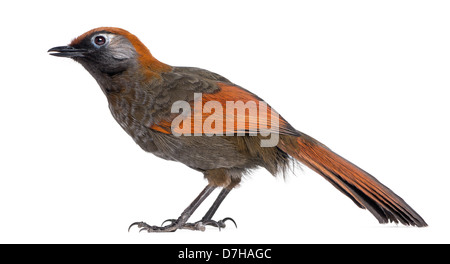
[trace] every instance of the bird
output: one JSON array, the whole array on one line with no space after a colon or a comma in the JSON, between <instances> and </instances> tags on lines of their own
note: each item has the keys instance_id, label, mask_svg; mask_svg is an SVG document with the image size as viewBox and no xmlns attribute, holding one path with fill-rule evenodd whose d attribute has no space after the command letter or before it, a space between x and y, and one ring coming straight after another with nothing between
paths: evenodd
<instances>
[{"instance_id":1,"label":"bird","mask_svg":"<svg viewBox=\"0 0 450 264\"><path fill-rule=\"evenodd\" d=\"M297 130L260 97L216 73L196 67L172 66L157 60L137 37L124 29L113 27L100 27L88 31L73 39L69 45L50 48L47 53L54 56L70 58L81 64L97 82L106 97L112 116L129 136L145 151L165 160L179 162L202 174L207 181L207 185L178 218L168 219L160 225L150 225L143 221L133 222L128 229L137 226L141 232L172 232L182 229L204 231L207 225L222 229L229 220L237 226L233 218L229 217L219 220L213 220L213 216L230 191L241 184L241 179L256 169L263 168L275 176L284 175L298 163L309 168L320 175L355 203L359 208L366 209L382 224L392 223L425 228L428 224L400 197L370 174L339 155L317 140ZM197 222L187 222L199 205L217 188L221 189L220 193L204 216Z\"/></svg>"}]
</instances>

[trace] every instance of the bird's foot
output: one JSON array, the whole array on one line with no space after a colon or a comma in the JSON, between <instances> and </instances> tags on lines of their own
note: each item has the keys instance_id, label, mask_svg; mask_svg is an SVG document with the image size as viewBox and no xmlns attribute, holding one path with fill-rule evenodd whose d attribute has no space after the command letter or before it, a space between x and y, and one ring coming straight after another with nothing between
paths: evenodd
<instances>
[{"instance_id":1,"label":"bird's foot","mask_svg":"<svg viewBox=\"0 0 450 264\"><path fill-rule=\"evenodd\" d=\"M226 227L226 221L231 221L235 226L237 228L236 222L232 218L228 217L221 220L217 221L209 219L210 220L201 220L194 223L182 223L182 225L178 219L169 219L164 221L161 226L156 226L150 225L144 222L134 222L129 226L128 231L134 226L136 226L140 229L139 232L146 231L150 233L157 232L173 232L179 229L184 229L200 231L205 231L206 226L211 226L216 227L220 230ZM170 224L164 226L165 222L170 222Z\"/></svg>"},{"instance_id":2,"label":"bird's foot","mask_svg":"<svg viewBox=\"0 0 450 264\"><path fill-rule=\"evenodd\" d=\"M176 220L170 224L166 226L153 226L148 224L144 222L135 222L130 225L128 229L129 232L131 228L131 227L136 226L140 229L139 232L146 231L150 233L155 232L173 232L177 230L181 225L180 226Z\"/></svg>"},{"instance_id":3,"label":"bird's foot","mask_svg":"<svg viewBox=\"0 0 450 264\"><path fill-rule=\"evenodd\" d=\"M225 221L231 221L235 226L237 229L237 225L236 223L232 218L228 217L221 220L217 221L209 219L210 220L201 220L194 223L185 223L178 228L182 229L195 230L201 231L205 231L206 227L206 226L210 226L217 227L220 231L221 229L226 227ZM163 228L167 226L164 226L163 226L166 222L170 222L170 223L167 227L168 227L172 225L176 224L177 220L175 219L168 219L162 223L162 229Z\"/></svg>"}]
</instances>

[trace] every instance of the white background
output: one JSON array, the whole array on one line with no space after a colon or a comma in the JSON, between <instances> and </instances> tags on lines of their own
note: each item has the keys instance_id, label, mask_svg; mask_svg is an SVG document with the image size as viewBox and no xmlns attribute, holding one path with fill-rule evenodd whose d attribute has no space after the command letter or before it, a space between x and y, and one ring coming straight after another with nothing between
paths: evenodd
<instances>
[{"instance_id":1,"label":"white background","mask_svg":"<svg viewBox=\"0 0 450 264\"><path fill-rule=\"evenodd\" d=\"M53 1L3 1L0 5L1 40L0 147L0 243L450 243L449 194L450 178L449 165L450 11L449 1L84 1L69 2ZM314 172L298 169L285 180L272 178L264 169L257 170L229 195L217 213L217 219L230 216L238 222L238 229L231 227L221 231L212 228L204 232L179 231L168 234L139 234L137 229L127 232L129 223L142 220L155 224L178 216L206 185L202 175L178 163L165 161L142 151L111 117L105 98L95 81L80 65L68 59L49 56L46 51L52 47L67 44L75 37L99 25L122 27L137 35L159 60L172 65L201 67L219 73L262 97L296 128L318 139L343 156L368 171L406 200L429 224L429 228L406 228L392 224L380 225L368 211L359 209L346 197ZM211 197L191 219L199 220L215 197Z\"/></svg>"}]
</instances>

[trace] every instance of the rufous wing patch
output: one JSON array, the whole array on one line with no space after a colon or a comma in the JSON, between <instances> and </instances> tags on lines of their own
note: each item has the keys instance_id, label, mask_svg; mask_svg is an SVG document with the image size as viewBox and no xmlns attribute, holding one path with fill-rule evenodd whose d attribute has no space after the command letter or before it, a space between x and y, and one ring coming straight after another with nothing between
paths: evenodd
<instances>
[{"instance_id":1,"label":"rufous wing patch","mask_svg":"<svg viewBox=\"0 0 450 264\"><path fill-rule=\"evenodd\" d=\"M296 132L280 115L267 104L255 95L244 89L238 86L221 83L217 83L220 89L217 93L202 94L201 101L196 101L190 102L191 108L191 116L184 121L182 126L190 124L190 130L191 134L223 135L266 133L292 134ZM153 130L168 134L174 133L181 134L187 131L185 127L172 127L171 120L164 120L151 126Z\"/></svg>"}]
</instances>

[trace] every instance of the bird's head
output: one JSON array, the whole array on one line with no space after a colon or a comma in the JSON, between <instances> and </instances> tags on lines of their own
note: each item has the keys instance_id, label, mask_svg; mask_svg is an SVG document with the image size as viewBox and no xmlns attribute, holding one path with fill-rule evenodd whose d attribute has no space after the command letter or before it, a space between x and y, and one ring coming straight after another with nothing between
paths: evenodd
<instances>
[{"instance_id":1,"label":"bird's head","mask_svg":"<svg viewBox=\"0 0 450 264\"><path fill-rule=\"evenodd\" d=\"M137 37L125 30L119 28L107 27L101 27L89 31L76 38L67 46L60 46L52 48L47 52L54 56L71 58L80 63L97 79L99 78L117 76L129 70L142 72L149 77L165 71L169 71L171 67L155 59L147 48Z\"/></svg>"}]
</instances>

